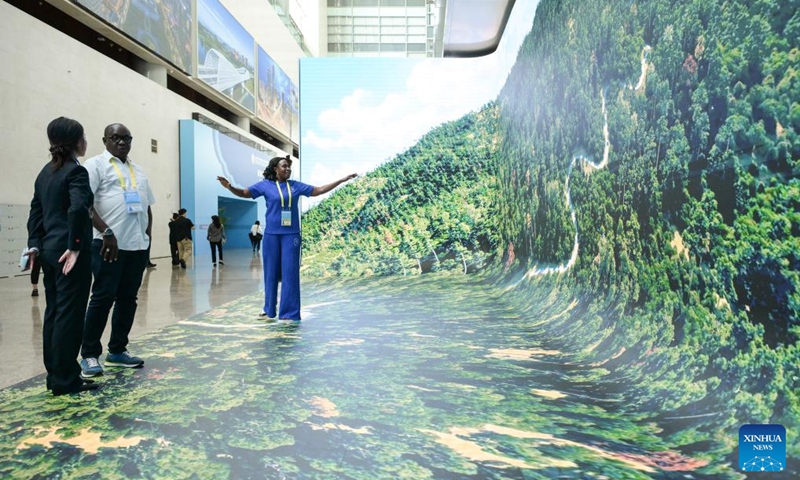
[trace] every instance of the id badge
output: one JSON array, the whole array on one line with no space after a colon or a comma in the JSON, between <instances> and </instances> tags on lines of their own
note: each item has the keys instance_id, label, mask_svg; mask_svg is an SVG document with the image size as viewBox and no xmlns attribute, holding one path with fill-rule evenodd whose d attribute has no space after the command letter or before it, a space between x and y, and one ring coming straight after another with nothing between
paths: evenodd
<instances>
[{"instance_id":1,"label":"id badge","mask_svg":"<svg viewBox=\"0 0 800 480\"><path fill-rule=\"evenodd\" d=\"M289 210L282 210L281 213L281 226L288 227L292 226L292 218L291 211Z\"/></svg>"},{"instance_id":2,"label":"id badge","mask_svg":"<svg viewBox=\"0 0 800 480\"><path fill-rule=\"evenodd\" d=\"M139 213L144 211L140 196L138 191L125 191L124 194L126 209L127 213Z\"/></svg>"}]
</instances>

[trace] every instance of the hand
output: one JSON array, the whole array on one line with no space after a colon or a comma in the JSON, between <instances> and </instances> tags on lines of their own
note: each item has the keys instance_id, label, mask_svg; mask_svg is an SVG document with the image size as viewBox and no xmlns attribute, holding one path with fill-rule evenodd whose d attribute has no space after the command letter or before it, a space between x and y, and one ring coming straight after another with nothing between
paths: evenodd
<instances>
[{"instance_id":1,"label":"hand","mask_svg":"<svg viewBox=\"0 0 800 480\"><path fill-rule=\"evenodd\" d=\"M21 271L25 272L30 270L33 266L38 252L39 251L31 249L27 249L24 253L25 256L27 256L27 260L24 266Z\"/></svg>"},{"instance_id":2,"label":"hand","mask_svg":"<svg viewBox=\"0 0 800 480\"><path fill-rule=\"evenodd\" d=\"M355 173L353 173L345 177L345 181L347 181L356 178L358 175Z\"/></svg>"},{"instance_id":3,"label":"hand","mask_svg":"<svg viewBox=\"0 0 800 480\"><path fill-rule=\"evenodd\" d=\"M115 262L118 258L118 246L116 237L113 235L109 236L103 236L103 242L100 253L104 261L109 262Z\"/></svg>"},{"instance_id":4,"label":"hand","mask_svg":"<svg viewBox=\"0 0 800 480\"><path fill-rule=\"evenodd\" d=\"M230 183L225 177L219 176L218 175L217 179L223 187L227 189L229 188L231 184Z\"/></svg>"},{"instance_id":5,"label":"hand","mask_svg":"<svg viewBox=\"0 0 800 480\"><path fill-rule=\"evenodd\" d=\"M63 275L68 275L75 265L80 254L80 251L66 250L58 260L59 263L64 263L62 270Z\"/></svg>"}]
</instances>

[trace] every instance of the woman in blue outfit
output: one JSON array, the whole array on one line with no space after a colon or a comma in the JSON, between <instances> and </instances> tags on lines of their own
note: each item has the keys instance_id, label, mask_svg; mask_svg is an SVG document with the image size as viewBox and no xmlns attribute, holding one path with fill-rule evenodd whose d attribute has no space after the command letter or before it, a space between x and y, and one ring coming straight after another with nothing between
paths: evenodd
<instances>
[{"instance_id":1,"label":"woman in blue outfit","mask_svg":"<svg viewBox=\"0 0 800 480\"><path fill-rule=\"evenodd\" d=\"M300 265L301 243L298 202L300 196L316 196L324 194L356 176L352 174L326 185L317 187L290 180L292 160L287 157L275 157L271 159L263 174L264 180L244 189L233 187L225 177L216 177L221 185L235 195L244 198L265 198L266 210L262 255L263 259L265 290L265 305L261 316L286 320L300 321ZM282 285L278 312L277 291L279 281Z\"/></svg>"}]
</instances>

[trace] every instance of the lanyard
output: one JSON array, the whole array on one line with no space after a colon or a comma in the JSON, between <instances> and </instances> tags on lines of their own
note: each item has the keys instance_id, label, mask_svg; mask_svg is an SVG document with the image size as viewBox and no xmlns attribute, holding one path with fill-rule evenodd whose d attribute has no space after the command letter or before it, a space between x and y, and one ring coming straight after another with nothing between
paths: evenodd
<instances>
[{"instance_id":1,"label":"lanyard","mask_svg":"<svg viewBox=\"0 0 800 480\"><path fill-rule=\"evenodd\" d=\"M281 208L285 210L284 198L279 184L277 180L275 182L281 201ZM290 185L288 181L286 183L287 187L289 204L289 209L293 208L292 207L292 194Z\"/></svg>"},{"instance_id":2,"label":"lanyard","mask_svg":"<svg viewBox=\"0 0 800 480\"><path fill-rule=\"evenodd\" d=\"M114 158L109 160L112 165L115 169L120 182L121 186L124 192L126 189L126 184L122 172L117 164L114 162ZM125 163L127 163L129 168L132 187L135 189L137 188L137 184L135 174L132 166L129 161Z\"/></svg>"}]
</instances>

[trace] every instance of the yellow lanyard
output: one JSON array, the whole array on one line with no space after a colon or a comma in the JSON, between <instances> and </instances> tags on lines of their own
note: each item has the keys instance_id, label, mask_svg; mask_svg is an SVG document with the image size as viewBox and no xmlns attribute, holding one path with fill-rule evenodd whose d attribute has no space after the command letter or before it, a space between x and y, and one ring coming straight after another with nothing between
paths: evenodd
<instances>
[{"instance_id":1,"label":"yellow lanyard","mask_svg":"<svg viewBox=\"0 0 800 480\"><path fill-rule=\"evenodd\" d=\"M284 199L280 186L277 180L275 182L280 196L281 202L281 208L283 209L285 208ZM287 187L289 203L289 209L293 208L292 207L292 194L289 182L287 181L286 183Z\"/></svg>"},{"instance_id":2,"label":"yellow lanyard","mask_svg":"<svg viewBox=\"0 0 800 480\"><path fill-rule=\"evenodd\" d=\"M123 177L122 171L120 169L118 165L114 162L114 158L111 158L109 161L115 169L121 185L123 191L126 191L126 183ZM128 160L127 164L129 168L131 181L132 186L134 190L137 188L137 184L135 174L132 166Z\"/></svg>"}]
</instances>

